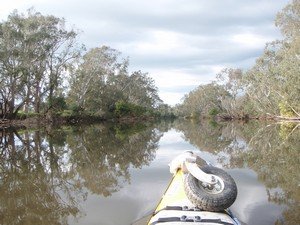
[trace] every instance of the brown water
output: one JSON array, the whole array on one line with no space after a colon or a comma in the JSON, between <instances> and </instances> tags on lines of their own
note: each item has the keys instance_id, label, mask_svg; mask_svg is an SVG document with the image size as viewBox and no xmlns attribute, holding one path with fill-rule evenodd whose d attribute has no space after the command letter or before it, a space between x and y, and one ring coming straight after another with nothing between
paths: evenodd
<instances>
[{"instance_id":1,"label":"brown water","mask_svg":"<svg viewBox=\"0 0 300 225\"><path fill-rule=\"evenodd\" d=\"M300 219L300 126L296 124L266 124L255 122L245 124L204 122L200 123L192 122L176 121L172 123L165 122L153 125L120 126L104 124L91 126L67 127L56 129L44 128L40 130L0 130L0 224L90 224L113 225L129 225L148 214L155 208L171 177L167 164L176 156L186 150L193 150L212 163L227 170L234 178L238 187L238 197L231 209L240 220L248 225L298 224Z\"/></svg>"}]
</instances>

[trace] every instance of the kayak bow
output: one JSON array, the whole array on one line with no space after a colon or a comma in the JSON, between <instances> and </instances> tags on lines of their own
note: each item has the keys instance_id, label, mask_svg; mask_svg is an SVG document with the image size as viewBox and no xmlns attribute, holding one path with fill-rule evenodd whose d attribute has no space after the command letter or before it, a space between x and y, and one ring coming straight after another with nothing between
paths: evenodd
<instances>
[{"instance_id":1,"label":"kayak bow","mask_svg":"<svg viewBox=\"0 0 300 225\"><path fill-rule=\"evenodd\" d=\"M223 190L220 192L210 191L214 189L208 189L201 187L204 185L200 182L196 182L195 184L199 190L195 190L193 194L189 193L196 187L186 187L188 180L194 178L187 178L192 175L180 167L175 170L171 162L170 169L173 170L174 175L169 185L154 212L147 225L215 225L240 225L239 221L233 216L229 209L221 208L230 205L225 202L222 207L215 207L216 202L224 195ZM222 170L211 166L207 166L205 167L215 168L217 172L220 170L216 177L224 179L225 186L232 187L227 185L227 181L228 177L224 178L222 174L226 172ZM202 196L196 196L197 199L201 199L201 204L197 204L194 199L190 199L196 194ZM231 192L232 198L236 199L236 193ZM203 169L204 173L209 170ZM206 208L210 209L212 205L212 210L207 210ZM215 171L213 168L208 171ZM232 204L232 199L228 201ZM232 179L228 174L229 178Z\"/></svg>"}]
</instances>

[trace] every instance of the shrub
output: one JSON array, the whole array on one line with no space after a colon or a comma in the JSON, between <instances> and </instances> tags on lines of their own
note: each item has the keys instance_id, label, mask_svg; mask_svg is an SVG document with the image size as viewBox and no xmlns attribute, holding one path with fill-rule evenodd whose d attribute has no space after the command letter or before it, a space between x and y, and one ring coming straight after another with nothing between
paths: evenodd
<instances>
[{"instance_id":1,"label":"shrub","mask_svg":"<svg viewBox=\"0 0 300 225\"><path fill-rule=\"evenodd\" d=\"M115 105L115 112L114 110L115 115L119 117L126 116L140 116L146 113L147 111L145 108L134 104L122 101L118 101Z\"/></svg>"}]
</instances>

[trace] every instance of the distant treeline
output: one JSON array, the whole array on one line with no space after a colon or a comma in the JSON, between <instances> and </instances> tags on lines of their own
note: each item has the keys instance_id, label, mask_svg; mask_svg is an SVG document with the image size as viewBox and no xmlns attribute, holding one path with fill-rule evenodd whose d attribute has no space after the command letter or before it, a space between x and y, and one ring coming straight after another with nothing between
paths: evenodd
<instances>
[{"instance_id":1,"label":"distant treeline","mask_svg":"<svg viewBox=\"0 0 300 225\"><path fill-rule=\"evenodd\" d=\"M143 72L137 71L131 73L128 71L129 59L122 57L120 52L107 46L93 48L87 51L83 45L78 44L77 37L79 32L74 29L67 29L64 19L51 16L45 16L31 8L25 15L15 11L8 16L7 20L0 23L0 119L13 119L23 117L48 115L53 116L89 116L105 118L127 116L133 117L140 116L159 116L168 114L170 107L163 103L158 95L158 91L153 79Z\"/></svg>"},{"instance_id":2,"label":"distant treeline","mask_svg":"<svg viewBox=\"0 0 300 225\"><path fill-rule=\"evenodd\" d=\"M294 0L278 13L275 22L276 26L280 29L284 38L283 40L277 40L267 44L262 55L256 60L256 64L248 70L244 71L237 69L228 68L221 71L216 77L216 81L208 84L199 86L184 97L183 103L176 106L176 114L182 116L199 118L200 117L220 117L226 119L234 119L239 118L243 119L267 117L270 118L293 119L300 119L300 1Z\"/></svg>"}]
</instances>

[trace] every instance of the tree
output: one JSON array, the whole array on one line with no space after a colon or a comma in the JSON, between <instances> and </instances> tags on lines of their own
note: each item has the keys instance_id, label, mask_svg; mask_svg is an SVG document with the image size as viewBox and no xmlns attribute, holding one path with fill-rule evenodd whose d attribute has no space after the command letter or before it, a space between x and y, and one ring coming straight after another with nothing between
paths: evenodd
<instances>
[{"instance_id":1,"label":"tree","mask_svg":"<svg viewBox=\"0 0 300 225\"><path fill-rule=\"evenodd\" d=\"M243 80L243 71L240 69L225 68L218 74L217 75L217 82L224 87L224 88L230 95L225 96L222 100L222 108L230 115L234 117L238 117L242 114L244 114L244 110L242 109L244 105L245 102L243 101L244 93L244 86L242 82Z\"/></svg>"},{"instance_id":2,"label":"tree","mask_svg":"<svg viewBox=\"0 0 300 225\"><path fill-rule=\"evenodd\" d=\"M204 85L200 85L195 89L185 96L182 104L179 108L180 113L179 114L186 116L198 117L200 115L207 116L212 113L215 114L222 111L222 99L223 99L227 96L229 96L229 94L224 88L224 87L215 83L211 83Z\"/></svg>"},{"instance_id":3,"label":"tree","mask_svg":"<svg viewBox=\"0 0 300 225\"><path fill-rule=\"evenodd\" d=\"M282 11L278 13L275 22L276 26L280 28L280 29L283 35L284 33L285 38L293 40L296 38L299 39L300 33L300 2L297 0L293 0L292 2L285 7Z\"/></svg>"},{"instance_id":4,"label":"tree","mask_svg":"<svg viewBox=\"0 0 300 225\"><path fill-rule=\"evenodd\" d=\"M127 69L129 62L127 58L122 58L120 52L107 46L104 46L92 49L85 54L81 63L71 76L70 83L70 90L68 98L68 103L83 112L97 116L104 116L114 111L117 102L121 102L128 103L151 109L157 106L161 101L158 95L157 90L153 79L149 77L147 73L143 73L140 71L133 72L130 76Z\"/></svg>"},{"instance_id":5,"label":"tree","mask_svg":"<svg viewBox=\"0 0 300 225\"><path fill-rule=\"evenodd\" d=\"M126 100L131 103L142 106L148 108L154 108L156 107L162 102L158 95L158 90L153 79L149 77L147 73L144 73L140 71L134 71L128 78L128 85L124 86L123 91L125 95Z\"/></svg>"},{"instance_id":6,"label":"tree","mask_svg":"<svg viewBox=\"0 0 300 225\"><path fill-rule=\"evenodd\" d=\"M121 53L118 51L107 46L103 46L98 48L93 48L84 55L82 61L72 75L71 73L70 83L69 104L76 106L83 111L87 111L95 115L102 115L106 113L110 107L112 97L115 97L115 94L111 95L109 86L115 82L115 76L119 75L121 76L127 74L128 59L120 58Z\"/></svg>"},{"instance_id":7,"label":"tree","mask_svg":"<svg viewBox=\"0 0 300 225\"><path fill-rule=\"evenodd\" d=\"M26 73L24 66L21 61L23 48L21 44L22 36L19 28L20 26L19 18L17 16L13 17L11 14L9 21L0 25L0 70L1 100L2 116L5 117L9 116L13 114L15 109L15 102L17 98L21 91L23 82L23 74Z\"/></svg>"},{"instance_id":8,"label":"tree","mask_svg":"<svg viewBox=\"0 0 300 225\"><path fill-rule=\"evenodd\" d=\"M16 11L9 15L7 21L3 22L0 27L0 73L1 95L4 106L8 105L8 109L4 110L4 114L14 117L21 107L25 105L27 110L32 106L35 112L39 113L42 101L48 99L50 109L52 106L52 101L54 97L60 95L59 88L62 84L63 77L74 60L80 56L80 49L76 43L76 39L77 33L73 30L68 31L65 27L65 20L52 16L44 16L38 12L36 12L32 9L28 9L27 15L20 14Z\"/></svg>"},{"instance_id":9,"label":"tree","mask_svg":"<svg viewBox=\"0 0 300 225\"><path fill-rule=\"evenodd\" d=\"M281 105L281 111L284 115L283 107L290 112L290 116L293 115L300 117L300 76L299 78L300 70L300 1L294 0L284 8L277 16L276 20L276 24L280 29L285 38L282 47L278 53L282 59L280 65L278 65L280 74L283 74L285 81L281 94L282 98Z\"/></svg>"},{"instance_id":10,"label":"tree","mask_svg":"<svg viewBox=\"0 0 300 225\"><path fill-rule=\"evenodd\" d=\"M274 41L267 44L264 53L257 61L254 67L247 72L245 82L247 88L246 91L249 99L253 101L256 108L261 114L267 113L275 115L281 115L287 117L300 117L300 80L299 76L300 72L300 37L299 33L300 27L300 5L299 1L294 0L291 4L287 5L277 16L276 20L276 24L281 30L284 36L284 40Z\"/></svg>"}]
</instances>

